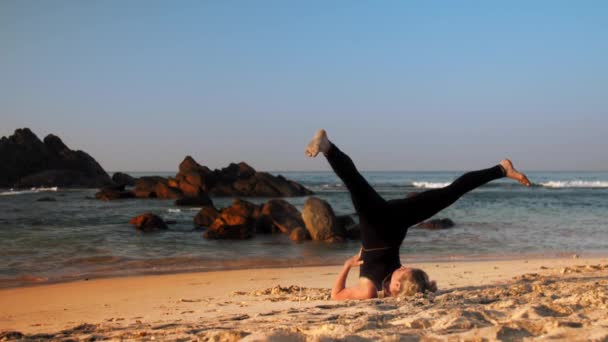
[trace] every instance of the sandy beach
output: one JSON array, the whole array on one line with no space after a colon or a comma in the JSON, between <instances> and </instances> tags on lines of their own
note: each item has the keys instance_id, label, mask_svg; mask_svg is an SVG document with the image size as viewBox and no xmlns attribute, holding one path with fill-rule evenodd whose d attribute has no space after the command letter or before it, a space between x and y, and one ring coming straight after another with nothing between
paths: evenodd
<instances>
[{"instance_id":1,"label":"sandy beach","mask_svg":"<svg viewBox=\"0 0 608 342\"><path fill-rule=\"evenodd\" d=\"M341 266L244 270L100 279L0 290L0 329L3 341L22 338L81 339L203 340L322 340L327 339L368 340L416 340L420 339L489 340L548 339L605 341L608 337L608 258L595 257L418 263L412 266L424 268L440 285L437 293L402 299L395 298L340 302L329 300L330 287ZM353 270L349 282L355 282L358 270Z\"/></svg>"}]
</instances>

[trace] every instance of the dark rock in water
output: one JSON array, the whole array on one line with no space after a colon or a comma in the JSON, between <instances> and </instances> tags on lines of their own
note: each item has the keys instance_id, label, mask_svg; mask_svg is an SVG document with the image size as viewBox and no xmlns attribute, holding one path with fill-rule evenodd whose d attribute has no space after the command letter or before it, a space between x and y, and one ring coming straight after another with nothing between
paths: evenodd
<instances>
[{"instance_id":1,"label":"dark rock in water","mask_svg":"<svg viewBox=\"0 0 608 342\"><path fill-rule=\"evenodd\" d=\"M311 239L310 235L306 229L301 227L300 227L293 229L290 234L290 240L297 242L301 242L303 241L310 240Z\"/></svg>"},{"instance_id":2,"label":"dark rock in water","mask_svg":"<svg viewBox=\"0 0 608 342\"><path fill-rule=\"evenodd\" d=\"M138 229L147 232L159 230L164 230L169 229L167 225L163 220L163 219L156 215L151 213L146 213L133 218L128 223L133 225Z\"/></svg>"},{"instance_id":3,"label":"dark rock in water","mask_svg":"<svg viewBox=\"0 0 608 342\"><path fill-rule=\"evenodd\" d=\"M154 176L147 176L138 178L135 182L135 186L134 193L137 198L157 198L156 189L157 183L165 183L168 181L164 177Z\"/></svg>"},{"instance_id":4,"label":"dark rock in water","mask_svg":"<svg viewBox=\"0 0 608 342\"><path fill-rule=\"evenodd\" d=\"M304 222L302 221L301 214L298 209L293 206L293 205L282 199L271 199L262 206L261 215L261 222L259 226L271 227L270 232L281 232L285 234L290 234L295 229L301 228L305 230Z\"/></svg>"},{"instance_id":5,"label":"dark rock in water","mask_svg":"<svg viewBox=\"0 0 608 342\"><path fill-rule=\"evenodd\" d=\"M274 176L265 172L258 172L252 167L245 162L233 163L222 169L217 169L212 171L208 168L199 164L191 157L188 155L180 165L176 179L185 195L196 197L199 190L218 196L268 197L299 196L312 194L312 192L301 185L295 182L288 180L281 176Z\"/></svg>"},{"instance_id":6,"label":"dark rock in water","mask_svg":"<svg viewBox=\"0 0 608 342\"><path fill-rule=\"evenodd\" d=\"M182 197L183 195L180 189L169 187L167 181L161 181L156 184L154 191L156 198L165 199L178 199Z\"/></svg>"},{"instance_id":7,"label":"dark rock in water","mask_svg":"<svg viewBox=\"0 0 608 342\"><path fill-rule=\"evenodd\" d=\"M125 190L125 185L119 185L121 186L115 185L117 186L112 186L103 188L95 194L95 198L106 201L121 199L135 198L135 194L131 191Z\"/></svg>"},{"instance_id":8,"label":"dark rock in water","mask_svg":"<svg viewBox=\"0 0 608 342\"><path fill-rule=\"evenodd\" d=\"M112 184L110 177L96 161L85 152L71 150L55 135L49 135L42 141L28 128L16 129L12 136L0 138L0 187L17 188L25 188L45 186L72 187L82 187L86 188L99 187Z\"/></svg>"},{"instance_id":9,"label":"dark rock in water","mask_svg":"<svg viewBox=\"0 0 608 342\"><path fill-rule=\"evenodd\" d=\"M185 195L193 197L197 197L201 191L207 192L212 184L215 182L215 176L210 169L197 163L191 156L186 156L179 166L179 171L176 177L176 179Z\"/></svg>"},{"instance_id":10,"label":"dark rock in water","mask_svg":"<svg viewBox=\"0 0 608 342\"><path fill-rule=\"evenodd\" d=\"M206 193L202 192L196 197L184 197L180 198L175 201L175 205L180 206L212 206L213 204L212 200L209 197Z\"/></svg>"},{"instance_id":11,"label":"dark rock in water","mask_svg":"<svg viewBox=\"0 0 608 342\"><path fill-rule=\"evenodd\" d=\"M260 215L260 208L254 204L240 199L235 199L231 206L221 210L218 216L209 227L209 231L205 232L204 237L210 239L247 239L252 237L256 229Z\"/></svg>"},{"instance_id":12,"label":"dark rock in water","mask_svg":"<svg viewBox=\"0 0 608 342\"><path fill-rule=\"evenodd\" d=\"M197 214L194 218L194 226L198 228L199 227L210 227L219 215L219 211L215 207L211 206L204 206Z\"/></svg>"},{"instance_id":13,"label":"dark rock in water","mask_svg":"<svg viewBox=\"0 0 608 342\"><path fill-rule=\"evenodd\" d=\"M420 223L415 227L419 228L423 228L425 229L434 230L447 229L452 227L455 225L453 221L452 220L448 218L443 218L445 219L433 219Z\"/></svg>"},{"instance_id":14,"label":"dark rock in water","mask_svg":"<svg viewBox=\"0 0 608 342\"><path fill-rule=\"evenodd\" d=\"M56 202L57 200L53 197L42 197L35 200L38 202Z\"/></svg>"},{"instance_id":15,"label":"dark rock in water","mask_svg":"<svg viewBox=\"0 0 608 342\"><path fill-rule=\"evenodd\" d=\"M313 240L322 241L333 241L337 237L345 237L345 232L342 227L339 227L333 210L329 204L325 201L316 197L311 197L306 200L302 213L302 218L305 224L306 228L310 234Z\"/></svg>"},{"instance_id":16,"label":"dark rock in water","mask_svg":"<svg viewBox=\"0 0 608 342\"><path fill-rule=\"evenodd\" d=\"M119 172L117 172L112 175L112 181L116 184L118 185L133 186L135 185L136 178L133 177L125 173Z\"/></svg>"},{"instance_id":17,"label":"dark rock in water","mask_svg":"<svg viewBox=\"0 0 608 342\"><path fill-rule=\"evenodd\" d=\"M341 216L336 216L336 222L338 226L339 227L345 232L346 232L346 228L351 226L355 224L355 222L351 215L339 215Z\"/></svg>"},{"instance_id":18,"label":"dark rock in water","mask_svg":"<svg viewBox=\"0 0 608 342\"><path fill-rule=\"evenodd\" d=\"M346 237L351 240L360 240L361 238L361 233L359 224L355 224L350 226L346 229Z\"/></svg>"},{"instance_id":19,"label":"dark rock in water","mask_svg":"<svg viewBox=\"0 0 608 342\"><path fill-rule=\"evenodd\" d=\"M246 225L223 225L213 230L208 230L204 232L203 236L208 239L225 239L240 240L249 239L254 235L250 227Z\"/></svg>"}]
</instances>

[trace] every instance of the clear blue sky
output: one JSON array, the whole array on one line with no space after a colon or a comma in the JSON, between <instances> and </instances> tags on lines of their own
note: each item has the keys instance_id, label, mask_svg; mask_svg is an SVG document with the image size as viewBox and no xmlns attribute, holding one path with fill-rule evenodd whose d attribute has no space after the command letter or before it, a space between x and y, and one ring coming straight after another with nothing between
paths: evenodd
<instances>
[{"instance_id":1,"label":"clear blue sky","mask_svg":"<svg viewBox=\"0 0 608 342\"><path fill-rule=\"evenodd\" d=\"M486 166L508 155L523 169L608 170L608 1L148 1L18 1L0 0L0 135L10 135L15 128L29 126L40 136L55 132L70 146L90 152L107 170L172 171L187 153L214 169L243 159L259 170L311 170L329 169L322 157L311 161L304 157L304 145L317 128L325 127L334 141L353 158L362 170L464 170Z\"/></svg>"}]
</instances>

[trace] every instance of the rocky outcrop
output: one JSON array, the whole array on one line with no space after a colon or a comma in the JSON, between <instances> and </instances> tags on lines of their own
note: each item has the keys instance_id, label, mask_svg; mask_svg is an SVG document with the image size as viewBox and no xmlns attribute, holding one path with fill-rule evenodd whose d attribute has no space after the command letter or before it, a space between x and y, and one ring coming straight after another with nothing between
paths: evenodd
<instances>
[{"instance_id":1,"label":"rocky outcrop","mask_svg":"<svg viewBox=\"0 0 608 342\"><path fill-rule=\"evenodd\" d=\"M302 218L309 233L313 240L333 242L343 240L346 234L344 227L340 227L332 208L326 201L316 197L311 197L306 200L302 213Z\"/></svg>"},{"instance_id":2,"label":"rocky outcrop","mask_svg":"<svg viewBox=\"0 0 608 342\"><path fill-rule=\"evenodd\" d=\"M145 232L148 232L168 229L167 225L163 219L156 215L151 213L146 213L133 218L128 223L133 225L138 229Z\"/></svg>"},{"instance_id":3,"label":"rocky outcrop","mask_svg":"<svg viewBox=\"0 0 608 342\"><path fill-rule=\"evenodd\" d=\"M176 176L176 180L185 194L190 193L194 196L200 190L204 191L216 196L267 197L277 197L300 196L312 194L312 192L301 185L295 182L285 179L282 175L274 176L266 172L258 172L245 162L233 163L223 169L211 171L208 167L199 165L192 157L188 156L180 163L179 172Z\"/></svg>"},{"instance_id":4,"label":"rocky outcrop","mask_svg":"<svg viewBox=\"0 0 608 342\"><path fill-rule=\"evenodd\" d=\"M68 148L59 137L51 134L45 137L42 142L29 128L16 129L12 136L0 138L0 187L25 188L45 186L74 187L101 187L112 183L111 179L99 164L89 155L82 151L75 151Z\"/></svg>"},{"instance_id":5,"label":"rocky outcrop","mask_svg":"<svg viewBox=\"0 0 608 342\"><path fill-rule=\"evenodd\" d=\"M112 175L112 181L117 185L134 186L135 184L136 178L133 177L125 173L119 172L117 172Z\"/></svg>"},{"instance_id":6,"label":"rocky outcrop","mask_svg":"<svg viewBox=\"0 0 608 342\"><path fill-rule=\"evenodd\" d=\"M231 206L222 209L217 217L209 227L209 229L204 233L204 237L210 239L249 239L254 235L260 214L260 208L253 203L239 199L235 199Z\"/></svg>"},{"instance_id":7,"label":"rocky outcrop","mask_svg":"<svg viewBox=\"0 0 608 342\"><path fill-rule=\"evenodd\" d=\"M452 220L448 218L443 218L445 219L433 219L420 223L415 227L420 228L422 228L432 230L438 230L451 228L455 225L453 221Z\"/></svg>"},{"instance_id":8,"label":"rocky outcrop","mask_svg":"<svg viewBox=\"0 0 608 342\"><path fill-rule=\"evenodd\" d=\"M95 194L95 198L106 201L121 199L135 198L135 194L131 191L125 189L125 185L120 185L116 186L112 186L103 188Z\"/></svg>"},{"instance_id":9,"label":"rocky outcrop","mask_svg":"<svg viewBox=\"0 0 608 342\"><path fill-rule=\"evenodd\" d=\"M346 228L346 237L351 240L360 240L361 238L361 233L359 224L355 224Z\"/></svg>"},{"instance_id":10,"label":"rocky outcrop","mask_svg":"<svg viewBox=\"0 0 608 342\"><path fill-rule=\"evenodd\" d=\"M261 232L280 232L285 234L289 234L294 230L300 228L305 229L305 226L298 209L288 202L282 199L274 199L268 201L262 206L261 215L262 224L260 226L269 228L267 229L269 230Z\"/></svg>"},{"instance_id":11,"label":"rocky outcrop","mask_svg":"<svg viewBox=\"0 0 608 342\"><path fill-rule=\"evenodd\" d=\"M290 240L294 241L295 242L300 242L304 241L309 240L311 239L310 235L306 229L301 227L300 227L291 231L290 236Z\"/></svg>"},{"instance_id":12,"label":"rocky outcrop","mask_svg":"<svg viewBox=\"0 0 608 342\"><path fill-rule=\"evenodd\" d=\"M219 211L215 207L211 206L204 206L197 214L194 218L194 227L199 228L205 227L204 228L210 227L219 215Z\"/></svg>"}]
</instances>

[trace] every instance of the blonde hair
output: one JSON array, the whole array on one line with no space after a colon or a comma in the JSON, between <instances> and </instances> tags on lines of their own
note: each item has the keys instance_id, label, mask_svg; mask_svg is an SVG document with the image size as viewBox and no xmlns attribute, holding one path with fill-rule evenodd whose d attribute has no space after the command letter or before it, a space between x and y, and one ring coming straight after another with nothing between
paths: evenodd
<instances>
[{"instance_id":1,"label":"blonde hair","mask_svg":"<svg viewBox=\"0 0 608 342\"><path fill-rule=\"evenodd\" d=\"M435 281L429 281L428 275L423 270L414 268L409 272L404 273L404 274L400 280L401 284L400 291L393 296L412 296L418 293L425 293L425 291L436 292L437 290L437 286Z\"/></svg>"}]
</instances>

